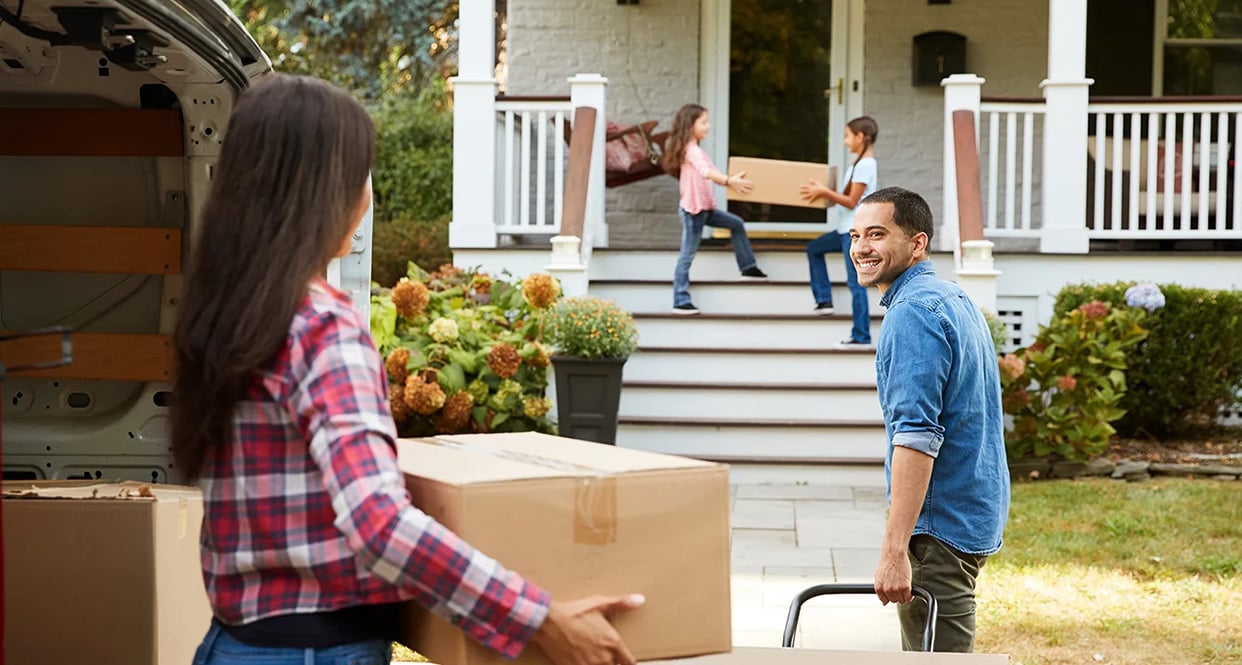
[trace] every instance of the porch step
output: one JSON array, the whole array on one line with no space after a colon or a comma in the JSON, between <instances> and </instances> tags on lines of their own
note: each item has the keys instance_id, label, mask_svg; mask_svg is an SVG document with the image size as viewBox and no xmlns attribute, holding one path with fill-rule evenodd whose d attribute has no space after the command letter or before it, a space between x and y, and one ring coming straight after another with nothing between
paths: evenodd
<instances>
[{"instance_id":1,"label":"porch step","mask_svg":"<svg viewBox=\"0 0 1242 665\"><path fill-rule=\"evenodd\" d=\"M801 314L812 313L815 303L809 285L809 279L805 275L799 280L741 281L737 279L691 281L690 290L694 303L706 313L751 314L768 313ZM654 279L593 280L589 288L592 295L613 301L629 311L663 311L672 305L672 287L671 278ZM839 312L847 314L851 311L851 295L844 282L832 284L833 301ZM883 311L879 306L880 294L877 289L868 289L871 311L879 313Z\"/></svg>"},{"instance_id":2,"label":"porch step","mask_svg":"<svg viewBox=\"0 0 1242 665\"><path fill-rule=\"evenodd\" d=\"M883 423L878 420L816 420L650 417L623 416L619 419L618 446L725 462L852 464L882 464L887 444Z\"/></svg>"},{"instance_id":3,"label":"porch step","mask_svg":"<svg viewBox=\"0 0 1242 665\"><path fill-rule=\"evenodd\" d=\"M683 346L696 340L686 339L678 346L652 346L642 339L640 349L625 363L624 374L626 382L662 382L675 379L711 384L754 386L772 382L801 383L832 382L875 385L874 353L866 350L843 350L832 348L796 348L778 349L746 348L740 344L725 348L708 348Z\"/></svg>"},{"instance_id":4,"label":"porch step","mask_svg":"<svg viewBox=\"0 0 1242 665\"><path fill-rule=\"evenodd\" d=\"M852 418L878 419L882 417L874 383L819 383L755 382L748 385L687 382L652 382L626 381L621 394L620 415L624 417L664 417L674 412L681 417L693 419L713 419L725 414L734 419L750 418L793 422L813 419L828 414L847 414Z\"/></svg>"},{"instance_id":5,"label":"porch step","mask_svg":"<svg viewBox=\"0 0 1242 665\"><path fill-rule=\"evenodd\" d=\"M591 257L590 278L593 285L600 280L621 280L632 279L636 276L650 276L671 282L679 252L675 247L667 250L626 250L596 249ZM755 253L758 265L772 280L807 284L809 267L803 244L777 247L757 246ZM705 246L700 248L690 271L691 282L724 281L736 281L739 275L736 260L730 248L718 246ZM834 279L844 279L844 257L839 253L829 253L826 258L829 275Z\"/></svg>"},{"instance_id":6,"label":"porch step","mask_svg":"<svg viewBox=\"0 0 1242 665\"><path fill-rule=\"evenodd\" d=\"M825 316L810 314L728 314L703 313L695 316L679 315L670 312L635 312L634 316L639 332L641 345L660 347L695 345L703 348L726 349L748 348L761 349L830 349L849 336L853 321L848 313L841 313ZM872 313L872 332L873 341L878 333L881 315Z\"/></svg>"}]
</instances>

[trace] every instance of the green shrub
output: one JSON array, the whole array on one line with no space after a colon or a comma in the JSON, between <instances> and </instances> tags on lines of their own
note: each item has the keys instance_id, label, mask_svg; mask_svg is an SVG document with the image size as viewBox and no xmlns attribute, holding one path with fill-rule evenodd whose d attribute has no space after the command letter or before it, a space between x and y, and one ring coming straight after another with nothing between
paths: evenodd
<instances>
[{"instance_id":1,"label":"green shrub","mask_svg":"<svg viewBox=\"0 0 1242 665\"><path fill-rule=\"evenodd\" d=\"M980 308L989 327L989 331L997 353L1003 353L1010 343L1009 334L1009 330L1003 321L994 313L986 309Z\"/></svg>"},{"instance_id":2,"label":"green shrub","mask_svg":"<svg viewBox=\"0 0 1242 665\"><path fill-rule=\"evenodd\" d=\"M1069 460L1090 460L1103 453L1114 430L1111 424L1125 414L1119 405L1126 391L1127 356L1147 333L1139 324L1148 315L1144 310L1124 305L1112 307L1100 301L1092 301L1054 319L1040 329L1036 342L1019 354L1007 354L999 360L1005 411L1013 416L1012 430L1006 432L1007 453L1011 459L1050 455Z\"/></svg>"},{"instance_id":3,"label":"green shrub","mask_svg":"<svg viewBox=\"0 0 1242 665\"><path fill-rule=\"evenodd\" d=\"M422 89L418 96L397 95L371 108L377 131L377 149L372 181L376 223L403 219L424 220L440 219L450 214L452 202L452 134L453 120L442 83Z\"/></svg>"},{"instance_id":4,"label":"green shrub","mask_svg":"<svg viewBox=\"0 0 1242 665\"><path fill-rule=\"evenodd\" d=\"M638 333L632 315L610 301L588 296L565 299L550 311L549 326L550 337L560 355L582 358L626 358L636 349L638 341Z\"/></svg>"},{"instance_id":5,"label":"green shrub","mask_svg":"<svg viewBox=\"0 0 1242 665\"><path fill-rule=\"evenodd\" d=\"M447 109L447 97L441 81L424 89L418 96L396 95L370 108L377 130L377 154L373 170L374 220L372 266L373 280L382 284L392 284L404 274L410 260L429 272L451 261L448 238L452 191L452 114Z\"/></svg>"},{"instance_id":6,"label":"green shrub","mask_svg":"<svg viewBox=\"0 0 1242 665\"><path fill-rule=\"evenodd\" d=\"M1203 435L1215 430L1222 411L1234 405L1242 386L1242 291L1218 291L1168 284L1159 286L1165 297L1165 306L1152 314L1144 323L1150 334L1132 355L1128 374L1129 389L1121 404L1127 413L1115 426L1123 435L1163 439ZM1120 282L1113 284L1084 284L1067 286L1058 295L1055 307L1057 313L1069 311L1085 302L1096 299L1115 305L1126 303L1125 292L1133 282Z\"/></svg>"},{"instance_id":7,"label":"green shrub","mask_svg":"<svg viewBox=\"0 0 1242 665\"><path fill-rule=\"evenodd\" d=\"M431 274L410 263L409 276L372 298L371 331L385 359L394 420L402 437L468 432L554 431L547 417L551 404L545 393L550 355L542 342L544 309L559 297L559 288L548 274L529 275L522 287L478 272L465 271L449 265Z\"/></svg>"},{"instance_id":8,"label":"green shrub","mask_svg":"<svg viewBox=\"0 0 1242 665\"><path fill-rule=\"evenodd\" d=\"M387 222L376 222L373 230L372 263L372 281L390 286L407 273L408 263L413 262L426 271L432 271L452 261L452 254L448 245L448 230L449 218L445 216L432 221L407 220L403 219Z\"/></svg>"}]
</instances>

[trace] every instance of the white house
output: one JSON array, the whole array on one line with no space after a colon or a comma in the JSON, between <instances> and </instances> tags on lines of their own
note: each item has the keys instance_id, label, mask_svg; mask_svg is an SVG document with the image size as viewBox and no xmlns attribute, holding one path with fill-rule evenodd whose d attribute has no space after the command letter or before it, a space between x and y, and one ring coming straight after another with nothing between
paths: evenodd
<instances>
[{"instance_id":1,"label":"white house","mask_svg":"<svg viewBox=\"0 0 1242 665\"><path fill-rule=\"evenodd\" d=\"M1242 175L1234 166L1242 152L1242 2L1177 0L848 0L778 4L746 0L513 0L507 4L505 66L497 68L494 0L476 0L460 8L460 75L455 81L454 209L450 237L457 264L523 273L556 264L571 288L618 300L636 314L642 335L640 351L627 365L620 444L729 460L876 461L884 449L870 356L832 349L848 325L848 313L827 320L811 316L804 255L798 242L823 230L822 212L766 206L746 210L769 284L737 284L729 253L706 249L694 265L695 299L706 314L689 321L667 315L678 235L676 182L663 176L605 188L603 133L605 120L630 125L656 119L665 131L680 104L697 101L710 110L713 128L705 146L719 166L740 155L847 164L840 128L852 117L870 114L881 126L877 149L882 183L919 190L939 213L936 262L941 274L961 280L1011 324L1015 342L1029 340L1060 287L1071 282L1141 279L1217 288L1238 288L1242 278L1242 202L1235 197ZM581 247L562 239L553 261L546 238L560 234L566 151L563 128L579 105L604 109L598 116ZM974 111L986 239L995 243L995 278L985 248L960 252L952 111ZM830 254L829 272L838 279L842 270Z\"/></svg>"}]
</instances>

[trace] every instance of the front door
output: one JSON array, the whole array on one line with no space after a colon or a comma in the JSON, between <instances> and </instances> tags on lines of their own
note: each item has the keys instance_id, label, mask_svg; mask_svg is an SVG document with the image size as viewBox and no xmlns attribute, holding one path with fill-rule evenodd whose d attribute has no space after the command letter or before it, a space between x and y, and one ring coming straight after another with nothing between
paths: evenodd
<instances>
[{"instance_id":1,"label":"front door","mask_svg":"<svg viewBox=\"0 0 1242 665\"><path fill-rule=\"evenodd\" d=\"M704 77L717 85L704 85L705 105L713 112L714 158L723 169L730 155L825 163L842 170L848 163L842 140L842 128L849 119L861 114L862 0L704 0L715 7L715 15L704 23L704 39L715 42L716 59L704 62ZM825 210L817 208L734 202L728 206L746 220L748 230L757 237L810 238L827 229ZM723 191L717 204L725 205Z\"/></svg>"}]
</instances>

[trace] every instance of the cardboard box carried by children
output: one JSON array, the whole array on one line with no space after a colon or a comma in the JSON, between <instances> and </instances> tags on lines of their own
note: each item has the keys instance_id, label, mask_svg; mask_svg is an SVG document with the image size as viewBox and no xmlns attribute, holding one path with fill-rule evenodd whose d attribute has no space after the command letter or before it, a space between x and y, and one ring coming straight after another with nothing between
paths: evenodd
<instances>
[{"instance_id":1,"label":"cardboard box carried by children","mask_svg":"<svg viewBox=\"0 0 1242 665\"><path fill-rule=\"evenodd\" d=\"M61 665L80 662L95 665L183 665L190 662L212 619L201 571L199 537L203 513L202 495L196 488L128 482L72 481L7 481L3 483L3 547L5 582L5 662L15 665Z\"/></svg>"},{"instance_id":2,"label":"cardboard box carried by children","mask_svg":"<svg viewBox=\"0 0 1242 665\"><path fill-rule=\"evenodd\" d=\"M838 184L836 180L836 168L823 163L802 162L743 157L730 157L728 164L728 174L744 174L753 184L753 189L749 193L743 194L730 189L728 193L729 200L819 208L827 208L830 202L822 197L811 203L801 198L800 188L813 179L835 190Z\"/></svg>"},{"instance_id":3,"label":"cardboard box carried by children","mask_svg":"<svg viewBox=\"0 0 1242 665\"><path fill-rule=\"evenodd\" d=\"M591 595L645 594L645 606L614 618L614 624L637 659L669 658L727 651L731 646L728 468L723 465L534 433L447 436L398 441L399 461L414 504L490 556L548 590L556 599L571 600ZM468 665L507 662L472 641L452 625L414 605L404 643L437 663ZM532 644L517 661L522 664L547 663L541 651Z\"/></svg>"}]
</instances>

